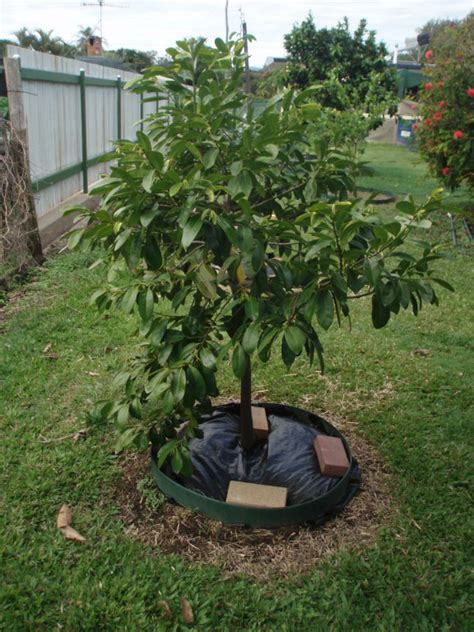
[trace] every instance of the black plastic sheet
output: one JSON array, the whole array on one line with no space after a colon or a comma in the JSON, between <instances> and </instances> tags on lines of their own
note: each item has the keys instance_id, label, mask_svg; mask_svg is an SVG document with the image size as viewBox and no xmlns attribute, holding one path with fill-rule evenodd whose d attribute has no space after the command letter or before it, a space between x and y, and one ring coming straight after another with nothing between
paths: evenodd
<instances>
[{"instance_id":1,"label":"black plastic sheet","mask_svg":"<svg viewBox=\"0 0 474 632\"><path fill-rule=\"evenodd\" d=\"M192 440L189 445L194 472L190 479L174 475L168 469L167 474L186 488L215 499L225 501L230 480L286 487L288 491L288 505L296 505L320 498L339 482L339 478L325 476L321 474L313 445L314 438L319 434L332 434L330 424L316 415L292 407L275 404L264 404L271 429L267 441L259 442L250 450L244 451L240 444L239 404L230 404L216 408L211 416L204 418L200 426L203 433L202 438ZM353 456L346 493L339 505L327 509L326 514L336 513L345 506L359 489L361 478L357 462Z\"/></svg>"}]
</instances>

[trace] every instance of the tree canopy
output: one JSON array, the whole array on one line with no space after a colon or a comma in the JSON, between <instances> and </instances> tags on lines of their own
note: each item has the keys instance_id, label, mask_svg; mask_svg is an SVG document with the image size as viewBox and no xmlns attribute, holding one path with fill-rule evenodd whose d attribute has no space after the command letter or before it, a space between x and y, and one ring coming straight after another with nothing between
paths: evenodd
<instances>
[{"instance_id":1,"label":"tree canopy","mask_svg":"<svg viewBox=\"0 0 474 632\"><path fill-rule=\"evenodd\" d=\"M395 91L395 79L385 58L388 53L384 43L376 41L375 32L367 30L367 22L363 19L352 35L346 18L334 28L317 28L311 14L299 25L295 25L290 33L285 36L285 46L288 52L289 81L300 88L316 83L323 84L323 89L318 95L318 100L324 105L343 109L337 90L332 89L330 84L336 82L342 85L353 100L362 104L369 93L375 91L381 98L385 98L387 93Z\"/></svg>"},{"instance_id":2,"label":"tree canopy","mask_svg":"<svg viewBox=\"0 0 474 632\"><path fill-rule=\"evenodd\" d=\"M136 141L119 141L114 156L117 162L94 191L104 196L98 210L82 210L88 224L71 235L71 246L100 247L99 256L108 269L108 282L95 293L93 300L101 310L117 307L138 318L141 341L134 362L117 376L116 385L124 392L103 408L100 414L113 416L121 433L120 449L133 442L146 446L149 439L160 447L159 464L171 454L174 470L186 472L186 440L197 432L200 414L210 406L210 397L217 395L216 370L228 357L247 397L248 409L241 405L242 428L251 428L249 368L252 357L268 363L273 350L289 368L300 355L323 362L322 331L350 316L354 299L369 297L368 305L375 328L385 327L391 316L410 306L416 315L422 303L437 303L430 263L438 257L426 242L414 243L408 253L398 249L413 231L429 228L428 214L440 204L433 198L418 207L411 198L398 203L396 216L379 214L368 202L350 198L352 162L323 131L321 107L312 100L315 88L282 91L257 112L241 84L245 65L244 40L217 41L212 48L202 40L182 41L167 51L171 58L169 66L152 68L128 87L150 99L159 97L163 105L146 121L145 132L138 131ZM190 421L184 434L176 435L176 427L185 419Z\"/></svg>"}]
</instances>

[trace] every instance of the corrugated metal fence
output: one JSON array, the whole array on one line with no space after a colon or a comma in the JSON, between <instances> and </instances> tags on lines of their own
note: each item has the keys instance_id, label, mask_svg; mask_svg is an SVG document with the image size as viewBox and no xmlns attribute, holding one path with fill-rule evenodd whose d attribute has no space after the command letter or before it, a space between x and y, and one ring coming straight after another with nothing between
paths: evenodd
<instances>
[{"instance_id":1,"label":"corrugated metal fence","mask_svg":"<svg viewBox=\"0 0 474 632\"><path fill-rule=\"evenodd\" d=\"M98 161L113 147L113 141L120 138L133 139L138 128L136 122L156 110L157 104L152 102L142 102L139 95L131 94L123 89L126 82L138 75L134 73L99 65L38 52L10 45L6 48L8 58L19 57L20 88L14 96L16 100L21 99L29 153L32 185L38 222L41 230L57 219L58 213L52 212L73 196L82 191L87 192L88 185L98 179L101 173L107 171L108 164Z\"/></svg>"}]
</instances>

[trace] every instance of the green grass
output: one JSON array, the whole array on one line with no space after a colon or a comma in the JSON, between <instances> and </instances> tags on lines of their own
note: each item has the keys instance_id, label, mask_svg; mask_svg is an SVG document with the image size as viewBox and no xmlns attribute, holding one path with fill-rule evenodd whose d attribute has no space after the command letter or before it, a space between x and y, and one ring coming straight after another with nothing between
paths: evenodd
<instances>
[{"instance_id":1,"label":"green grass","mask_svg":"<svg viewBox=\"0 0 474 632\"><path fill-rule=\"evenodd\" d=\"M430 195L434 189L440 186L428 173L426 164L415 151L409 151L406 147L380 143L369 143L362 159L368 162L374 175L358 179L359 185L393 193L402 197L411 192L419 203ZM449 204L453 206L460 206L464 207L469 205L473 209L473 202L466 189L461 189L450 196Z\"/></svg>"},{"instance_id":2,"label":"green grass","mask_svg":"<svg viewBox=\"0 0 474 632\"><path fill-rule=\"evenodd\" d=\"M124 535L112 497L112 485L119 472L113 452L113 436L98 427L83 439L54 441L86 426L85 412L110 392L110 381L134 348L133 321L117 314L106 320L88 306L87 298L101 279L99 271L88 271L85 255L65 254L48 262L46 271L24 287L25 295L9 305L0 341L0 578L0 629L10 632L29 630L185 630L178 603L182 595L190 600L196 617L195 629L219 631L262 630L282 631L369 630L392 631L473 630L470 583L472 514L472 439L474 360L472 330L474 257L472 248L449 249L449 257L439 264L443 276L455 286L456 294L440 291L441 306L424 308L418 318L405 312L380 332L370 327L368 303L358 302L352 332L333 330L325 335L327 376L299 361L289 375L280 362L272 361L271 371L256 366L254 387L268 389L267 399L299 405L308 395L313 396L312 410L334 410L357 424L357 430L378 448L390 468L393 494L400 506L399 515L382 530L375 545L360 552L345 550L316 565L308 575L257 586L244 576L226 580L217 569L188 563L179 557L155 553ZM384 189L413 176L410 163L398 164L396 182L389 160L401 150L370 148ZM73 507L75 528L88 539L84 546L64 541L55 526L57 511L64 501ZM220 375L223 393L235 393L237 386L228 368ZM158 602L167 599L173 610L173 620L163 620ZM48 359L43 350L50 342L57 359ZM426 358L412 353L418 348L430 349ZM421 181L416 187L417 196L425 194Z\"/></svg>"}]
</instances>

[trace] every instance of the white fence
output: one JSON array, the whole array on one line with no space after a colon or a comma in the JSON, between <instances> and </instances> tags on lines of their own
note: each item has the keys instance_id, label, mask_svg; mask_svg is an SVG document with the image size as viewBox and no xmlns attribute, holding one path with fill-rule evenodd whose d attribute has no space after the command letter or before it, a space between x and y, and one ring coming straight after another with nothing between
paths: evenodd
<instances>
[{"instance_id":1,"label":"white fence","mask_svg":"<svg viewBox=\"0 0 474 632\"><path fill-rule=\"evenodd\" d=\"M157 104L150 102L142 102L140 96L123 91L124 84L138 75L134 73L82 61L55 56L9 45L7 51L7 58L19 57L20 62L19 85L13 85L7 74L7 84L9 103L13 98L22 111L29 153L32 185L38 222L42 230L59 216L56 210L55 216L47 217L65 201L81 191L87 192L88 184L93 183L108 167L107 163L99 162L100 158L113 147L113 141L119 138L134 139L139 128L136 124L140 119L156 110Z\"/></svg>"}]
</instances>

